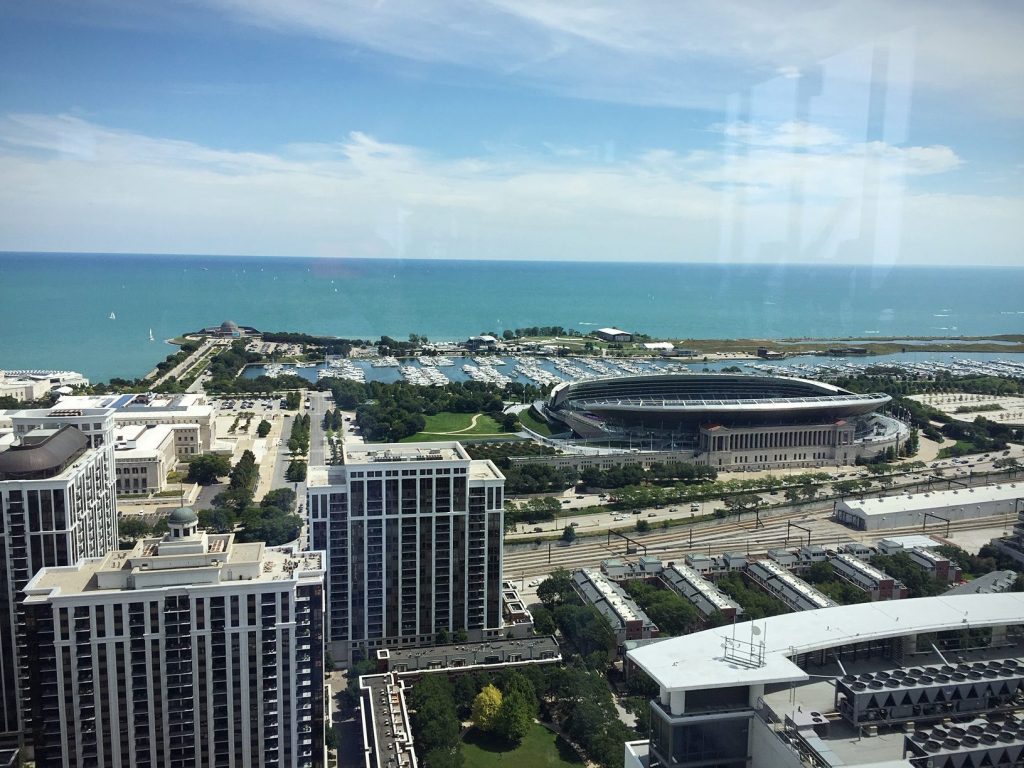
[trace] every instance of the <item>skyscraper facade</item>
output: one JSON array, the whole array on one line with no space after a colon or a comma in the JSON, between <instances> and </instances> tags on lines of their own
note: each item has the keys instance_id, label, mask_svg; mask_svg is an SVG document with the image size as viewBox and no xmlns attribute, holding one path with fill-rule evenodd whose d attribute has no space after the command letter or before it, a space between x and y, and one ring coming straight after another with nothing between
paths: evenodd
<instances>
[{"instance_id":1,"label":"skyscraper facade","mask_svg":"<svg viewBox=\"0 0 1024 768\"><path fill-rule=\"evenodd\" d=\"M20 741L25 728L23 700L27 690L26 650L23 619L18 609L22 589L41 568L68 565L81 558L103 556L117 547L117 522L113 450L114 410L105 408L89 409L50 408L21 411L12 416L14 431L0 443L0 738L5 744Z\"/></svg>"},{"instance_id":2,"label":"skyscraper facade","mask_svg":"<svg viewBox=\"0 0 1024 768\"><path fill-rule=\"evenodd\" d=\"M184 507L170 514L168 535L142 540L132 549L40 571L26 587L24 605L28 642L37 650L30 672L32 739L39 768L101 766L199 768L203 766L234 767L318 768L324 764L323 554L234 541L234 534L209 534L199 530L196 513Z\"/></svg>"},{"instance_id":3,"label":"skyscraper facade","mask_svg":"<svg viewBox=\"0 0 1024 768\"><path fill-rule=\"evenodd\" d=\"M490 461L472 460L458 442L405 444L348 444L343 447L341 465L311 468L307 480L307 509L311 548L327 552L328 643L334 660L346 662L386 646L408 646L433 642L436 637L482 639L502 633L501 593L504 477Z\"/></svg>"}]
</instances>

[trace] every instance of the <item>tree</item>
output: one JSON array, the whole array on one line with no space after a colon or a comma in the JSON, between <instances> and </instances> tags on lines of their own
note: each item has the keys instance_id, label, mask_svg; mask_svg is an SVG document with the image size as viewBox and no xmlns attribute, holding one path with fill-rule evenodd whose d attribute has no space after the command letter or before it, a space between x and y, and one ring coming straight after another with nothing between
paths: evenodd
<instances>
[{"instance_id":1,"label":"tree","mask_svg":"<svg viewBox=\"0 0 1024 768\"><path fill-rule=\"evenodd\" d=\"M531 680L519 671L514 669L505 669L503 673L503 681L501 688L503 696L508 696L514 693L520 693L528 706L530 718L536 718L538 714L539 704L535 688Z\"/></svg>"},{"instance_id":2,"label":"tree","mask_svg":"<svg viewBox=\"0 0 1024 768\"><path fill-rule=\"evenodd\" d=\"M202 454L193 459L190 463L187 478L188 482L208 485L216 483L218 478L226 476L231 472L230 460L224 456L213 454Z\"/></svg>"},{"instance_id":3,"label":"tree","mask_svg":"<svg viewBox=\"0 0 1024 768\"><path fill-rule=\"evenodd\" d=\"M494 731L508 741L515 743L519 741L529 732L532 722L529 703L520 691L512 691L504 697L494 723Z\"/></svg>"},{"instance_id":4,"label":"tree","mask_svg":"<svg viewBox=\"0 0 1024 768\"><path fill-rule=\"evenodd\" d=\"M136 517L121 517L118 522L118 535L121 540L126 541L136 541L152 532L150 528L141 518Z\"/></svg>"},{"instance_id":5,"label":"tree","mask_svg":"<svg viewBox=\"0 0 1024 768\"><path fill-rule=\"evenodd\" d=\"M228 508L222 508L218 509L204 509L197 512L199 528L216 533L226 533L231 532L234 528L234 519L232 514Z\"/></svg>"},{"instance_id":6,"label":"tree","mask_svg":"<svg viewBox=\"0 0 1024 768\"><path fill-rule=\"evenodd\" d=\"M301 482L306 479L307 471L307 466L306 462L298 460L292 460L289 465L286 471L285 478L288 482Z\"/></svg>"},{"instance_id":7,"label":"tree","mask_svg":"<svg viewBox=\"0 0 1024 768\"><path fill-rule=\"evenodd\" d=\"M644 533L650 531L650 525L648 521L643 519L639 519L636 524L636 531L639 533Z\"/></svg>"},{"instance_id":8,"label":"tree","mask_svg":"<svg viewBox=\"0 0 1024 768\"><path fill-rule=\"evenodd\" d=\"M571 574L565 568L558 568L538 586L537 595L545 607L550 610L574 598L575 594L572 584Z\"/></svg>"},{"instance_id":9,"label":"tree","mask_svg":"<svg viewBox=\"0 0 1024 768\"><path fill-rule=\"evenodd\" d=\"M464 764L464 757L461 751L453 750L449 748L437 748L429 752L424 756L423 763L426 768L463 768Z\"/></svg>"},{"instance_id":10,"label":"tree","mask_svg":"<svg viewBox=\"0 0 1024 768\"><path fill-rule=\"evenodd\" d=\"M852 493L857 486L857 482L853 480L841 480L833 483L832 488L833 492L843 498Z\"/></svg>"},{"instance_id":11,"label":"tree","mask_svg":"<svg viewBox=\"0 0 1024 768\"><path fill-rule=\"evenodd\" d=\"M271 430L271 423L264 419L260 421L260 422L257 428L257 436L261 438L266 437Z\"/></svg>"},{"instance_id":12,"label":"tree","mask_svg":"<svg viewBox=\"0 0 1024 768\"><path fill-rule=\"evenodd\" d=\"M502 693L493 685L488 683L473 700L471 718L475 727L483 731L490 731L494 728L499 711L502 705Z\"/></svg>"},{"instance_id":13,"label":"tree","mask_svg":"<svg viewBox=\"0 0 1024 768\"><path fill-rule=\"evenodd\" d=\"M260 502L260 506L263 508L273 507L284 512L290 512L295 508L296 498L295 492L290 488L278 488L268 492Z\"/></svg>"},{"instance_id":14,"label":"tree","mask_svg":"<svg viewBox=\"0 0 1024 768\"><path fill-rule=\"evenodd\" d=\"M571 525L567 525L563 530L561 540L571 544L576 538L576 534L575 527Z\"/></svg>"},{"instance_id":15,"label":"tree","mask_svg":"<svg viewBox=\"0 0 1024 768\"><path fill-rule=\"evenodd\" d=\"M532 611L534 622L534 632L540 635L553 635L557 628L550 610L542 606L536 606Z\"/></svg>"},{"instance_id":16,"label":"tree","mask_svg":"<svg viewBox=\"0 0 1024 768\"><path fill-rule=\"evenodd\" d=\"M508 432L516 432L519 428L519 424L517 415L513 413L502 413L498 419L499 422L503 431Z\"/></svg>"}]
</instances>

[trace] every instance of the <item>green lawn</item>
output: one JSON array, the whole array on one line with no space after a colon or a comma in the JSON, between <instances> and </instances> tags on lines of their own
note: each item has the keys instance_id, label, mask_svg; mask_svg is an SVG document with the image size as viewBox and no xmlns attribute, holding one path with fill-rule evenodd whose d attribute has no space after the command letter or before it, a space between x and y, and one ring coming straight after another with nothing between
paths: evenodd
<instances>
[{"instance_id":1,"label":"green lawn","mask_svg":"<svg viewBox=\"0 0 1024 768\"><path fill-rule=\"evenodd\" d=\"M544 436L550 436L552 433L548 424L532 415L528 408L518 414L518 418L524 426L537 433Z\"/></svg>"},{"instance_id":2,"label":"green lawn","mask_svg":"<svg viewBox=\"0 0 1024 768\"><path fill-rule=\"evenodd\" d=\"M415 442L456 440L462 437L469 437L505 435L500 426L493 418L484 414L472 414L444 412L433 415L425 416L426 424L424 430L414 435L405 438L400 442ZM478 417L474 426L473 421L474 416Z\"/></svg>"},{"instance_id":3,"label":"green lawn","mask_svg":"<svg viewBox=\"0 0 1024 768\"><path fill-rule=\"evenodd\" d=\"M502 740L496 740L491 735L472 729L467 733L463 743L463 752L465 768L498 768L502 766L510 766L514 768L571 768L584 764L573 749L562 739L539 724L534 724L531 730L518 746L512 748Z\"/></svg>"}]
</instances>

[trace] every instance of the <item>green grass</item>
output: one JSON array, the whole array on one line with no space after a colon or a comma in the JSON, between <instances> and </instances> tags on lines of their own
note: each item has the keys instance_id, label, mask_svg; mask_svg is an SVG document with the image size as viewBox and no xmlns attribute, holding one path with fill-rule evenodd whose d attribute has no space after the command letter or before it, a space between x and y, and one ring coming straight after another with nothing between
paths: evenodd
<instances>
[{"instance_id":1,"label":"green grass","mask_svg":"<svg viewBox=\"0 0 1024 768\"><path fill-rule=\"evenodd\" d=\"M958 440L953 446L945 447L940 449L937 455L937 459L944 459L956 457L966 454L981 452L981 449L976 446L973 442Z\"/></svg>"},{"instance_id":2,"label":"green grass","mask_svg":"<svg viewBox=\"0 0 1024 768\"><path fill-rule=\"evenodd\" d=\"M574 750L562 739L539 724L534 724L530 731L518 745L513 747L502 740L485 733L472 729L467 733L463 743L463 752L465 768L496 768L500 766L517 766L523 768L568 768L585 765Z\"/></svg>"},{"instance_id":3,"label":"green grass","mask_svg":"<svg viewBox=\"0 0 1024 768\"><path fill-rule=\"evenodd\" d=\"M532 415L529 408L520 412L518 415L519 420L524 426L537 433L544 436L550 436L552 432L548 424Z\"/></svg>"},{"instance_id":4,"label":"green grass","mask_svg":"<svg viewBox=\"0 0 1024 768\"><path fill-rule=\"evenodd\" d=\"M472 414L444 412L433 415L429 415L425 417L426 424L424 430L404 439L400 442L414 442L456 440L463 437L471 437L501 435L505 435L500 426L492 417L484 414ZM478 416L475 426L472 426L474 416Z\"/></svg>"}]
</instances>

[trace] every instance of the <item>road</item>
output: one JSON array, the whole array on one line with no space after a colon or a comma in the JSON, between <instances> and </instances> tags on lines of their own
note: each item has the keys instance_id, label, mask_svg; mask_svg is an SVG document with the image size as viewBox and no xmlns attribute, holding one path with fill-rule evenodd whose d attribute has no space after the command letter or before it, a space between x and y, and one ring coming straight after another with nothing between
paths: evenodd
<instances>
[{"instance_id":1,"label":"road","mask_svg":"<svg viewBox=\"0 0 1024 768\"><path fill-rule=\"evenodd\" d=\"M589 514L583 511L588 507L602 505L608 502L594 493L578 494L571 490L562 493L561 508L554 521L519 525L517 530L506 534L506 542L531 541L540 533L558 533L571 522L576 523L579 535L600 533L610 528L623 530L634 526L637 520L644 519L653 527L667 519L677 520L709 514L725 506L720 499L697 502L693 510L689 502L663 508L643 508L637 516L623 511L609 511L605 509ZM888 495L948 489L958 483L977 486L988 482L982 473L993 471L993 463L1004 456L999 452L992 452L987 458L983 455L969 456L959 460L947 459L933 462L925 469L898 476L894 487L886 488L874 477L863 477L867 473L861 468L851 468L844 474L837 475L842 479L871 479L877 481L867 493L871 495ZM766 502L776 503L783 501L783 491L773 493L757 492ZM1009 456L1019 459L1024 453L1024 447L1012 446ZM831 495L831 485L821 485L820 495ZM744 478L743 474L733 473L733 477Z\"/></svg>"},{"instance_id":2,"label":"road","mask_svg":"<svg viewBox=\"0 0 1024 768\"><path fill-rule=\"evenodd\" d=\"M151 386L157 386L172 377L178 378L199 361L204 354L213 347L226 344L226 341L214 339L208 339L202 343L200 347L183 361L162 376L155 376Z\"/></svg>"}]
</instances>

